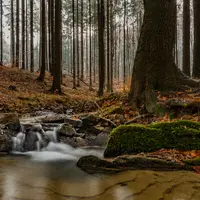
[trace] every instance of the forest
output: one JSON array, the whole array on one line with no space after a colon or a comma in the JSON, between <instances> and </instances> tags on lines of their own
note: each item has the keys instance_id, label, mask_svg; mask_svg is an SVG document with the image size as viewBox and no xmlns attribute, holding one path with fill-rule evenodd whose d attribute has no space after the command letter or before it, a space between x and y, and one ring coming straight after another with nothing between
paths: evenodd
<instances>
[{"instance_id":1,"label":"forest","mask_svg":"<svg viewBox=\"0 0 200 200\"><path fill-rule=\"evenodd\" d=\"M68 199L117 200L170 200L174 199L193 200L200 200L200 174L200 43L200 0L12 0L0 0L0 165L3 172L3 180L0 179L0 193L5 199L62 200ZM9 189L4 190L1 185L6 185Z\"/></svg>"}]
</instances>

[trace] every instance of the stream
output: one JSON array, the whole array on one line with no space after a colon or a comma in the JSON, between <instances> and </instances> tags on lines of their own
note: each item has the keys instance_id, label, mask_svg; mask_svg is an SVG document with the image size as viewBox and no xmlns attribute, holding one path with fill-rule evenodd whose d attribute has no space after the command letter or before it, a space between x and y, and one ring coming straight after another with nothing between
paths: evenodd
<instances>
[{"instance_id":1,"label":"stream","mask_svg":"<svg viewBox=\"0 0 200 200\"><path fill-rule=\"evenodd\" d=\"M99 157L103 157L103 148L85 147L74 148L69 145L56 142L55 131L51 131L49 139L52 139L45 148L41 148L38 142L42 140L38 134L34 134L37 138L38 150L26 152L22 152L18 151L25 140L23 133L19 133L13 140L13 151L11 155L0 155L0 199L3 200L86 200L200 200L200 175L190 172L183 171L169 172L141 171L130 171L122 172L112 175L105 175L101 174L91 175L84 172L76 166L76 162L83 156L90 155L94 155Z\"/></svg>"},{"instance_id":2,"label":"stream","mask_svg":"<svg viewBox=\"0 0 200 200\"><path fill-rule=\"evenodd\" d=\"M77 168L75 164L75 160L54 160L49 156L50 160L48 161L38 160L43 157L37 156L37 161L34 157L14 156L2 156L0 159L0 191L1 200L72 200L86 199L95 200L200 200L200 175L188 172L163 172L141 171L129 171L120 173L113 175L89 175ZM56 155L52 154L52 158Z\"/></svg>"}]
</instances>

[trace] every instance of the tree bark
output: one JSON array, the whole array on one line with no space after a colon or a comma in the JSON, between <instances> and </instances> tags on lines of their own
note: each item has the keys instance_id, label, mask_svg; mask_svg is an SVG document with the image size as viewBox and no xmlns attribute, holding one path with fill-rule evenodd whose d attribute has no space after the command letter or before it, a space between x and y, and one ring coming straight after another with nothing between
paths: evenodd
<instances>
[{"instance_id":1,"label":"tree bark","mask_svg":"<svg viewBox=\"0 0 200 200\"><path fill-rule=\"evenodd\" d=\"M126 18L127 12L126 14L127 10L127 5L126 7L127 2L126 1L128 0L124 0L124 20L123 24L124 22L123 27L123 91L125 91L126 79Z\"/></svg>"},{"instance_id":2,"label":"tree bark","mask_svg":"<svg viewBox=\"0 0 200 200\"><path fill-rule=\"evenodd\" d=\"M53 92L56 91L60 94L62 93L61 87L62 77L62 27L61 18L62 8L62 4L61 0L55 0L55 36L55 56L56 57L55 64L55 70L53 78L53 86L52 88L54 89Z\"/></svg>"},{"instance_id":3,"label":"tree bark","mask_svg":"<svg viewBox=\"0 0 200 200\"><path fill-rule=\"evenodd\" d=\"M199 21L200 17L200 1L198 0L193 0L194 6L194 51L193 56L194 54L193 65L193 77L198 78L200 78L200 58L199 54L200 50L200 25Z\"/></svg>"},{"instance_id":4,"label":"tree bark","mask_svg":"<svg viewBox=\"0 0 200 200\"><path fill-rule=\"evenodd\" d=\"M89 84L91 90L92 87L92 20L91 5L91 0L88 0L89 4Z\"/></svg>"},{"instance_id":5,"label":"tree bark","mask_svg":"<svg viewBox=\"0 0 200 200\"><path fill-rule=\"evenodd\" d=\"M15 43L14 28L14 5L12 0L11 1L11 66L14 67L15 67Z\"/></svg>"},{"instance_id":6,"label":"tree bark","mask_svg":"<svg viewBox=\"0 0 200 200\"><path fill-rule=\"evenodd\" d=\"M22 47L21 52L21 65L22 69L25 69L25 1L23 0L21 0L21 17L22 23L20 24L22 24L21 28L22 26L21 35L21 43Z\"/></svg>"},{"instance_id":7,"label":"tree bark","mask_svg":"<svg viewBox=\"0 0 200 200\"><path fill-rule=\"evenodd\" d=\"M28 27L28 0L26 0L26 21L25 19L26 23L25 25L26 29L25 31L26 33L26 48L25 53L26 51L26 57L25 55L26 59L26 66L25 64L27 71L29 68L29 44L28 46L29 42L29 38Z\"/></svg>"},{"instance_id":8,"label":"tree bark","mask_svg":"<svg viewBox=\"0 0 200 200\"><path fill-rule=\"evenodd\" d=\"M188 76L190 76L190 0L184 0L183 3L183 73L187 75Z\"/></svg>"},{"instance_id":9,"label":"tree bark","mask_svg":"<svg viewBox=\"0 0 200 200\"><path fill-rule=\"evenodd\" d=\"M144 15L144 19L142 27L137 51L133 70L130 93L129 94L129 100L134 106L139 107L144 104L147 111L150 112L154 112L156 105L156 95L155 90L172 90L181 88L185 85L196 87L200 85L199 82L190 79L183 74L176 66L174 60L174 56L173 52L175 39L175 7L176 5L175 0L162 0L164 1L156 0L152 1L150 0L146 0L144 6L145 11Z\"/></svg>"},{"instance_id":10,"label":"tree bark","mask_svg":"<svg viewBox=\"0 0 200 200\"><path fill-rule=\"evenodd\" d=\"M73 17L72 21L73 25L73 89L76 89L76 70L75 55L75 3L74 1L76 0L72 0L72 9Z\"/></svg>"},{"instance_id":11,"label":"tree bark","mask_svg":"<svg viewBox=\"0 0 200 200\"><path fill-rule=\"evenodd\" d=\"M83 36L84 26L83 19L84 15L83 10L83 0L81 0L81 73L80 80L83 80L84 78L84 40Z\"/></svg>"},{"instance_id":12,"label":"tree bark","mask_svg":"<svg viewBox=\"0 0 200 200\"><path fill-rule=\"evenodd\" d=\"M49 65L49 70L52 75L53 75L52 68L52 48L51 50L52 46L51 33L52 33L51 28L52 28L51 26L51 22L52 16L51 18L52 12L52 0L48 0L48 49Z\"/></svg>"},{"instance_id":13,"label":"tree bark","mask_svg":"<svg viewBox=\"0 0 200 200\"><path fill-rule=\"evenodd\" d=\"M30 68L31 72L34 72L34 39L33 35L34 37L33 26L33 0L30 0Z\"/></svg>"},{"instance_id":14,"label":"tree bark","mask_svg":"<svg viewBox=\"0 0 200 200\"><path fill-rule=\"evenodd\" d=\"M15 59L16 57L15 65L18 69L19 67L19 39L20 41L19 34L20 29L19 26L19 0L16 0L16 55Z\"/></svg>"},{"instance_id":15,"label":"tree bark","mask_svg":"<svg viewBox=\"0 0 200 200\"><path fill-rule=\"evenodd\" d=\"M41 38L40 44L41 42L41 54L40 59L41 57L40 66L40 76L38 78L39 81L44 81L45 76L46 64L46 19L45 21L46 15L46 7L45 0L41 0L41 34L40 32L41 36L40 38Z\"/></svg>"},{"instance_id":16,"label":"tree bark","mask_svg":"<svg viewBox=\"0 0 200 200\"><path fill-rule=\"evenodd\" d=\"M0 2L1 16L1 53L0 60L0 64L3 65L3 0L0 1L1 3Z\"/></svg>"},{"instance_id":17,"label":"tree bark","mask_svg":"<svg viewBox=\"0 0 200 200\"><path fill-rule=\"evenodd\" d=\"M103 96L104 92L105 78L105 50L104 43L105 25L105 17L104 4L104 0L98 0L98 32L99 50L99 84L98 96Z\"/></svg>"},{"instance_id":18,"label":"tree bark","mask_svg":"<svg viewBox=\"0 0 200 200\"><path fill-rule=\"evenodd\" d=\"M79 1L77 0L76 2L77 6L76 4L77 7L76 12L77 12L76 14L77 18L76 21L77 19L76 30L76 47L77 55L76 53L77 57L76 59L77 61L77 87L80 87L80 73L79 58Z\"/></svg>"},{"instance_id":19,"label":"tree bark","mask_svg":"<svg viewBox=\"0 0 200 200\"><path fill-rule=\"evenodd\" d=\"M106 54L107 58L107 74L106 72L107 78L107 91L110 92L111 92L110 85L110 0L107 0L107 9L106 7L107 13L106 17L107 19L107 56Z\"/></svg>"}]
</instances>

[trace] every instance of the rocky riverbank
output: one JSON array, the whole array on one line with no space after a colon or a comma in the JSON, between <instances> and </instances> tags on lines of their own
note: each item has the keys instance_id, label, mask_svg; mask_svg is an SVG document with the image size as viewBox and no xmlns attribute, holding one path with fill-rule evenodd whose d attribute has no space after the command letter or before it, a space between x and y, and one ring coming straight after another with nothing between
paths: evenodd
<instances>
[{"instance_id":1,"label":"rocky riverbank","mask_svg":"<svg viewBox=\"0 0 200 200\"><path fill-rule=\"evenodd\" d=\"M77 164L80 168L89 173L114 173L126 170L149 170L195 170L199 172L198 166L200 165L200 157L199 153L200 147L200 123L189 121L178 121L174 122L166 122L154 123L146 126L140 125L123 125L116 128L111 132L107 146L104 153L105 159L100 159L93 156L87 156L80 159ZM164 155L171 152L168 156ZM161 152L165 152L165 154L161 154ZM193 156L190 155L192 151Z\"/></svg>"},{"instance_id":2,"label":"rocky riverbank","mask_svg":"<svg viewBox=\"0 0 200 200\"><path fill-rule=\"evenodd\" d=\"M166 170L192 170L199 171L198 166L200 166L200 122L183 121L155 123L146 126L140 125L124 125L114 128L113 123L105 119L100 118L94 115L83 115L78 119L74 119L68 115L59 115L50 113L50 115L45 115L29 118L25 118L19 119L17 115L13 114L5 114L0 116L0 153L8 153L13 150L24 152L45 149L50 142L65 144L69 145L75 148L83 147L98 148L105 148L104 159L93 156L89 156L83 157L78 161L77 166L88 173L114 173L126 170L157 170L161 171Z\"/></svg>"},{"instance_id":3,"label":"rocky riverbank","mask_svg":"<svg viewBox=\"0 0 200 200\"><path fill-rule=\"evenodd\" d=\"M1 130L0 141L1 145L0 152L6 153L12 151L12 146L13 138L16 145L16 150L24 152L28 151L32 151L44 148L48 145L49 142L57 142L70 145L75 148L78 147L90 146L91 147L105 147L108 141L109 134L112 129L112 124L104 120L99 118L92 115L87 115L83 116L79 119L73 119L68 115L60 115L51 113L51 115L46 115L28 118L19 119L17 115L13 114L7 114L1 115L0 120L0 132Z\"/></svg>"}]
</instances>

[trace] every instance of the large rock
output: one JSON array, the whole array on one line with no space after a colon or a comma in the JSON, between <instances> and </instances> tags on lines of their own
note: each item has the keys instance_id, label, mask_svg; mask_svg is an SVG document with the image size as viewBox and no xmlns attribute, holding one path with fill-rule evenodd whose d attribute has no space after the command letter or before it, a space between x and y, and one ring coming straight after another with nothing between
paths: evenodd
<instances>
[{"instance_id":1,"label":"large rock","mask_svg":"<svg viewBox=\"0 0 200 200\"><path fill-rule=\"evenodd\" d=\"M8 152L12 150L12 137L16 136L16 135L20 130L21 126L20 125L19 118L14 114L4 114L4 115L0 117L0 152Z\"/></svg>"},{"instance_id":2,"label":"large rock","mask_svg":"<svg viewBox=\"0 0 200 200\"><path fill-rule=\"evenodd\" d=\"M100 118L96 117L98 116L92 115L88 115L88 116L83 118L82 120L83 124L83 127L87 127L85 128L90 127L96 126L100 121Z\"/></svg>"},{"instance_id":3,"label":"large rock","mask_svg":"<svg viewBox=\"0 0 200 200\"><path fill-rule=\"evenodd\" d=\"M57 129L57 132L58 134L63 136L72 137L76 135L76 131L73 127L72 125L68 124L62 124L60 128Z\"/></svg>"},{"instance_id":4,"label":"large rock","mask_svg":"<svg viewBox=\"0 0 200 200\"><path fill-rule=\"evenodd\" d=\"M83 123L82 120L77 120L79 119L76 120L68 118L65 118L64 122L72 125L73 127L78 128L82 127Z\"/></svg>"},{"instance_id":5,"label":"large rock","mask_svg":"<svg viewBox=\"0 0 200 200\"><path fill-rule=\"evenodd\" d=\"M143 152L150 152L158 150L163 148L168 149L191 150L200 150L200 123L196 122L186 121L178 121L176 122L167 122L155 123L147 126L137 125L124 125L120 126L112 131L107 147L104 154L105 157L115 157L119 155L126 154L131 154Z\"/></svg>"},{"instance_id":6,"label":"large rock","mask_svg":"<svg viewBox=\"0 0 200 200\"><path fill-rule=\"evenodd\" d=\"M11 140L14 135L15 137L15 133L11 130L10 130L6 128L5 130L5 126L1 124L0 127L0 152L8 152L12 150L12 142Z\"/></svg>"},{"instance_id":7,"label":"large rock","mask_svg":"<svg viewBox=\"0 0 200 200\"><path fill-rule=\"evenodd\" d=\"M156 170L163 171L184 170L192 170L192 167L191 167L187 165L182 165L178 163L163 160L159 159L144 157L134 156L136 157L130 156L125 156L117 157L116 159L109 161L93 156L87 156L80 158L78 162L77 161L77 166L81 168L84 172L85 171L90 174L101 173L114 173L126 170Z\"/></svg>"},{"instance_id":8,"label":"large rock","mask_svg":"<svg viewBox=\"0 0 200 200\"><path fill-rule=\"evenodd\" d=\"M16 131L20 131L20 127L21 128L19 119L17 115L12 113L13 114L5 114L1 117L0 118L0 124L2 124L7 128L10 130Z\"/></svg>"},{"instance_id":9,"label":"large rock","mask_svg":"<svg viewBox=\"0 0 200 200\"><path fill-rule=\"evenodd\" d=\"M77 119L72 119L68 117L70 116L66 115L55 115L53 116L46 116L46 117L42 119L42 123L51 124L57 124L55 123L59 124L66 123L71 125L76 128L78 128L82 127L83 122L82 121Z\"/></svg>"},{"instance_id":10,"label":"large rock","mask_svg":"<svg viewBox=\"0 0 200 200\"><path fill-rule=\"evenodd\" d=\"M37 146L36 143L38 140L38 138L36 134L35 133L35 132L30 131L26 133L26 135L23 147L24 148L23 151L32 151L37 150Z\"/></svg>"},{"instance_id":11,"label":"large rock","mask_svg":"<svg viewBox=\"0 0 200 200\"><path fill-rule=\"evenodd\" d=\"M105 146L107 144L109 137L110 136L106 133L102 132L103 133L98 134L95 140L95 145L98 146Z\"/></svg>"}]
</instances>

